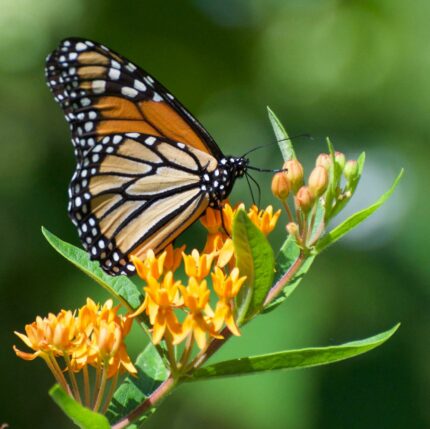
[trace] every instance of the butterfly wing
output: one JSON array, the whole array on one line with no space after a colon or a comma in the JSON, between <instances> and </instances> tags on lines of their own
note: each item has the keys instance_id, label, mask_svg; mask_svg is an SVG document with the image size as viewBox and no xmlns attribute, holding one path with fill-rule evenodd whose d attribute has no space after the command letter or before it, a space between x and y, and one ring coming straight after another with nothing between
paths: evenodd
<instances>
[{"instance_id":1,"label":"butterfly wing","mask_svg":"<svg viewBox=\"0 0 430 429\"><path fill-rule=\"evenodd\" d=\"M212 155L219 160L223 155L214 140L193 115L164 87L145 71L118 54L101 45L91 41L75 38L63 40L59 47L47 59L46 74L48 85L52 91L56 100L61 105L70 124L75 145L79 153L94 145L94 140L103 135L124 132L136 132L166 137L174 141L179 141Z\"/></svg>"},{"instance_id":2,"label":"butterfly wing","mask_svg":"<svg viewBox=\"0 0 430 429\"><path fill-rule=\"evenodd\" d=\"M100 45L79 39L69 39L62 42L59 47L47 60L46 70L48 85L61 106L70 125L77 163L77 167L69 189L69 214L79 233L82 243L93 259L99 260L104 270L113 275L133 273L135 267L128 262L131 254L142 257L149 247L158 253L200 216L209 205L209 196L202 190L201 179L204 174L215 170L222 154L214 141L196 119L160 84L148 74L117 54Z\"/></svg>"}]
</instances>

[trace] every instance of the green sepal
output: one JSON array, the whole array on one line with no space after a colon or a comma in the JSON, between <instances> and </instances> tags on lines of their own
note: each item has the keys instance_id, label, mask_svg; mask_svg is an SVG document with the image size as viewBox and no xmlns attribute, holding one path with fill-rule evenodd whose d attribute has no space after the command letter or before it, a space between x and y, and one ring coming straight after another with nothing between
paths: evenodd
<instances>
[{"instance_id":1,"label":"green sepal","mask_svg":"<svg viewBox=\"0 0 430 429\"><path fill-rule=\"evenodd\" d=\"M397 324L392 329L366 339L350 342L336 346L309 348L285 351L263 355L240 358L213 364L196 370L187 381L194 381L224 377L229 376L235 376L253 374L266 371L281 370L288 370L306 368L324 365L344 360L367 352L379 346L389 339L396 331L401 324Z\"/></svg>"},{"instance_id":2,"label":"green sepal","mask_svg":"<svg viewBox=\"0 0 430 429\"><path fill-rule=\"evenodd\" d=\"M272 285L274 276L275 260L272 248L264 235L252 222L243 210L239 210L236 214L233 223L232 233L236 259L236 264L239 269L240 276L246 276L247 278L238 297L238 320L239 324L244 323L256 314L261 311L264 301Z\"/></svg>"},{"instance_id":3,"label":"green sepal","mask_svg":"<svg viewBox=\"0 0 430 429\"><path fill-rule=\"evenodd\" d=\"M55 402L70 419L81 429L110 429L110 425L106 417L87 408L77 402L72 398L58 385L55 385L50 389L49 394Z\"/></svg>"},{"instance_id":4,"label":"green sepal","mask_svg":"<svg viewBox=\"0 0 430 429\"><path fill-rule=\"evenodd\" d=\"M111 424L116 423L127 415L146 400L169 375L169 371L163 362L153 344L149 343L144 350L138 357L134 365L138 371L137 377L128 376L118 388L115 393L108 408L106 415ZM139 428L143 420L147 419L155 410L155 407L151 407L147 412L132 424L126 427L129 429Z\"/></svg>"},{"instance_id":5,"label":"green sepal","mask_svg":"<svg viewBox=\"0 0 430 429\"><path fill-rule=\"evenodd\" d=\"M361 223L371 215L389 199L397 186L403 174L403 168L388 191L383 194L374 204L354 214L321 238L317 243L314 250L318 253L325 249Z\"/></svg>"},{"instance_id":6,"label":"green sepal","mask_svg":"<svg viewBox=\"0 0 430 429\"><path fill-rule=\"evenodd\" d=\"M296 159L296 155L291 141L284 127L281 122L272 110L267 106L268 115L278 144L283 157L284 161L287 161L291 159Z\"/></svg>"}]
</instances>

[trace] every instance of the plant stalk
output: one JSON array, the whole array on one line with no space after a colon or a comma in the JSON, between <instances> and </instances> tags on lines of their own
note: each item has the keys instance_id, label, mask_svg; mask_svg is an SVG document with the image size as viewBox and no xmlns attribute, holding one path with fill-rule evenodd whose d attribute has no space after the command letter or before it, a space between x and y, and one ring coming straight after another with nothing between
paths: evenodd
<instances>
[{"instance_id":1,"label":"plant stalk","mask_svg":"<svg viewBox=\"0 0 430 429\"><path fill-rule=\"evenodd\" d=\"M137 407L124 418L112 425L112 429L122 429L126 427L135 420L155 405L169 393L174 387L177 381L170 375L144 402Z\"/></svg>"}]
</instances>

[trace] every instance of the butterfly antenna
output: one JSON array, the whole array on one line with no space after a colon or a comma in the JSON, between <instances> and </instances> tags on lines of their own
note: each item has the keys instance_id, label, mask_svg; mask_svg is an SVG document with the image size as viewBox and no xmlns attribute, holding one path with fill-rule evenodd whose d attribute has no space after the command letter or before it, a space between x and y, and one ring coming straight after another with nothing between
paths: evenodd
<instances>
[{"instance_id":1,"label":"butterfly antenna","mask_svg":"<svg viewBox=\"0 0 430 429\"><path fill-rule=\"evenodd\" d=\"M243 154L242 157L244 157L257 150L270 146L281 143L281 142L290 140L298 138L308 138L313 141L313 137L309 134L305 133L306 134L301 134L297 135L287 138L279 140L278 140L275 142L259 146L256 147L251 149Z\"/></svg>"},{"instance_id":2,"label":"butterfly antenna","mask_svg":"<svg viewBox=\"0 0 430 429\"><path fill-rule=\"evenodd\" d=\"M248 179L248 175L250 180L256 185L258 192L258 202L257 206L260 207L261 199L261 189L259 184L248 172L247 175L247 181ZM253 200L253 201L255 205L255 200Z\"/></svg>"},{"instance_id":3,"label":"butterfly antenna","mask_svg":"<svg viewBox=\"0 0 430 429\"><path fill-rule=\"evenodd\" d=\"M286 169L262 169L257 167L249 166L248 164L247 169L249 169L260 172L266 172L273 173L284 172L288 170Z\"/></svg>"},{"instance_id":4,"label":"butterfly antenna","mask_svg":"<svg viewBox=\"0 0 430 429\"><path fill-rule=\"evenodd\" d=\"M248 175L249 177L248 173L245 173L245 176L248 186L254 206L256 203L254 195L250 181Z\"/></svg>"}]
</instances>

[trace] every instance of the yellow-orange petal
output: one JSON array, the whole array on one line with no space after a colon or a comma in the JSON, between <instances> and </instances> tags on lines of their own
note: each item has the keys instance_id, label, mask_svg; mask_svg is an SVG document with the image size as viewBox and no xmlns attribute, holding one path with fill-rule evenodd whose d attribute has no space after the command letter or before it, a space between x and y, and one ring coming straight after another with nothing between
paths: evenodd
<instances>
[{"instance_id":1,"label":"yellow-orange petal","mask_svg":"<svg viewBox=\"0 0 430 429\"><path fill-rule=\"evenodd\" d=\"M34 353L28 353L20 351L15 345L13 345L13 349L17 356L25 360L30 361L34 360L36 358L41 355L42 352L41 351L37 351Z\"/></svg>"}]
</instances>

